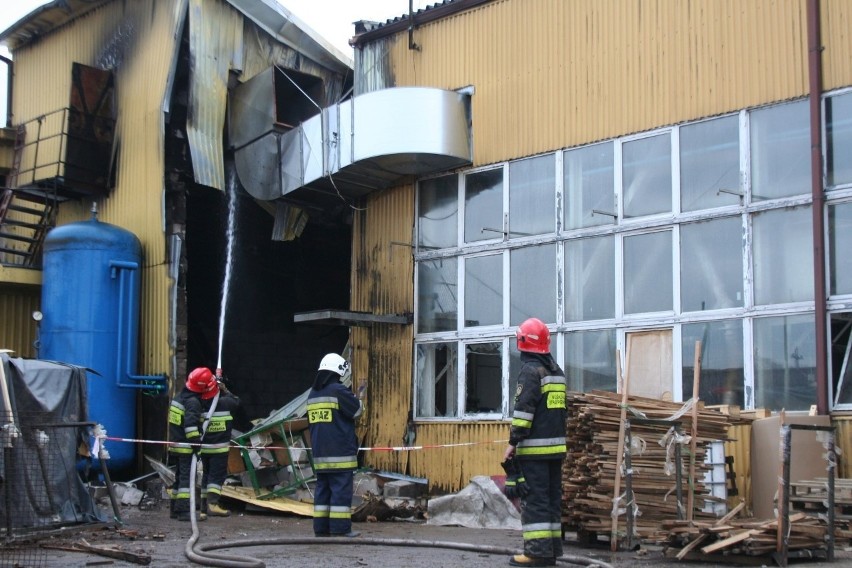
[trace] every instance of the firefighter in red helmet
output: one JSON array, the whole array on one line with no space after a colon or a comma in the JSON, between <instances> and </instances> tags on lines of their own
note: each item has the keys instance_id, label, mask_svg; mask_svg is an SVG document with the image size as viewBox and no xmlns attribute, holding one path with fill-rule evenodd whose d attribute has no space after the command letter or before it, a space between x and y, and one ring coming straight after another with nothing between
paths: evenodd
<instances>
[{"instance_id":1,"label":"firefighter in red helmet","mask_svg":"<svg viewBox=\"0 0 852 568\"><path fill-rule=\"evenodd\" d=\"M508 447L504 454L504 460L515 458L521 469L528 491L522 498L522 523L524 554L511 556L509 563L514 566L556 566L556 559L562 556L561 507L562 493L561 469L566 450L566 377L550 353L550 333L546 325L538 318L528 318L516 330L517 347L521 354L522 365L518 378Z\"/></svg>"},{"instance_id":2,"label":"firefighter in red helmet","mask_svg":"<svg viewBox=\"0 0 852 568\"><path fill-rule=\"evenodd\" d=\"M209 368L199 367L190 372L183 389L172 399L169 410L169 429L170 441L169 452L176 460L175 480L172 490L171 517L184 521L190 521L190 489L192 456L199 451L202 434L204 401L211 399L219 392L217 380Z\"/></svg>"}]
</instances>

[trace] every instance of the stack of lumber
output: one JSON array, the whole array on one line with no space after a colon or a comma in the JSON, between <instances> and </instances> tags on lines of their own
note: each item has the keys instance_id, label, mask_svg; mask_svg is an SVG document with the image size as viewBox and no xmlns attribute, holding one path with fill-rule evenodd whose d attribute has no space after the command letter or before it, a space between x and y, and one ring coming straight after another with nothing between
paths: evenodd
<instances>
[{"instance_id":1,"label":"stack of lumber","mask_svg":"<svg viewBox=\"0 0 852 568\"><path fill-rule=\"evenodd\" d=\"M794 510L816 515L825 512L828 500L828 478L817 478L812 480L803 480L790 483L790 507ZM835 517L836 521L847 520L852 520L852 479L844 478L837 478L834 482L834 497Z\"/></svg>"},{"instance_id":2,"label":"stack of lumber","mask_svg":"<svg viewBox=\"0 0 852 568\"><path fill-rule=\"evenodd\" d=\"M567 424L568 455L563 466L563 497L562 518L564 528L586 535L611 535L614 491L617 485L624 492L626 485L623 471L616 485L616 470L621 424L621 395L600 391L586 393L568 393L569 418ZM662 523L678 518L676 499L673 453L660 444L670 427L666 425L642 425L630 421L633 440L631 456L632 485L638 510L633 533L645 542L661 542L669 535ZM702 512L709 497L703 483L705 449L711 441L726 440L730 418L717 411L698 408L693 513L695 519L716 520L714 515ZM629 396L627 418L642 418L635 413L640 412L645 418L657 420L669 419L682 408L682 404ZM690 446L686 439L681 442L683 505L685 509L690 488L689 478ZM691 430L692 414L690 410L680 420L680 433L688 436ZM626 537L626 515L623 511L617 518L616 533L620 539ZM625 499L620 499L619 509L623 510L628 505Z\"/></svg>"},{"instance_id":3,"label":"stack of lumber","mask_svg":"<svg viewBox=\"0 0 852 568\"><path fill-rule=\"evenodd\" d=\"M772 554L778 550L778 520L733 519L735 513L740 512L742 504L728 515L712 523L700 521L690 523L686 521L668 521L663 524L670 531L666 544L666 555L680 559L712 561L712 555L734 555L757 556ZM794 513L789 516L790 526L788 542L788 551L825 549L826 525L818 518L801 513ZM836 543L849 539L850 534L847 527L838 527L835 531Z\"/></svg>"}]
</instances>

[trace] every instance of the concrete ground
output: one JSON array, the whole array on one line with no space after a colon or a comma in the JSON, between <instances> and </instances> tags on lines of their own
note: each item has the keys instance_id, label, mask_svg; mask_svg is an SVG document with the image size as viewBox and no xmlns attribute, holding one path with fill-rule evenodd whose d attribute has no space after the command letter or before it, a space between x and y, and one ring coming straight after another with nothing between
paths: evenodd
<instances>
[{"instance_id":1,"label":"concrete ground","mask_svg":"<svg viewBox=\"0 0 852 568\"><path fill-rule=\"evenodd\" d=\"M508 565L508 551L520 549L522 545L520 531L431 526L422 521L400 521L376 523L355 523L354 528L362 533L361 537L339 544L313 539L310 518L287 514L244 511L241 503L227 500L226 504L236 510L230 518L212 518L199 524L199 544L229 544L242 540L263 541L261 546L224 548L215 552L244 559L253 558L263 562L268 567L321 567L488 568ZM91 546L108 547L151 557L150 565L157 567L194 566L183 554L192 535L191 524L170 519L167 504L163 502L155 508L144 511L136 507L121 507L122 525L94 525L70 529L43 542L49 546L69 547L82 539ZM711 567L736 565L722 562L681 562L666 558L659 547L647 547L635 552L611 553L606 543L589 549L569 540L565 545L565 555L593 559L618 567L677 565ZM91 566L130 567L138 564L107 558L96 554L41 547L27 559L4 562L0 555L0 566L86 567ZM380 546L367 544L373 539L406 540L416 541L419 546ZM838 550L837 559L831 566L852 568L852 550ZM482 548L478 551L445 549L429 544L436 541L457 543ZM824 561L791 561L791 566L812 567L829 565ZM301 544L273 544L274 539L303 538L308 541ZM756 565L775 566L772 558L756 558ZM507 552L488 554L488 549Z\"/></svg>"}]
</instances>

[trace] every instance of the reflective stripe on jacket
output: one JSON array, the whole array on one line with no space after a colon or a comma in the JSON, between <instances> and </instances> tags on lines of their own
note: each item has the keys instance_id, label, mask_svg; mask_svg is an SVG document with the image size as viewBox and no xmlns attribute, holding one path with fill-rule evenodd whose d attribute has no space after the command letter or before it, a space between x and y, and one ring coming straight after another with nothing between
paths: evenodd
<instances>
[{"instance_id":1,"label":"reflective stripe on jacket","mask_svg":"<svg viewBox=\"0 0 852 568\"><path fill-rule=\"evenodd\" d=\"M319 390L311 389L307 402L307 411L311 440L313 467L319 473L349 471L357 469L357 459L358 443L355 431L355 420L362 412L361 403L349 389L337 381L331 381Z\"/></svg>"},{"instance_id":2,"label":"reflective stripe on jacket","mask_svg":"<svg viewBox=\"0 0 852 568\"><path fill-rule=\"evenodd\" d=\"M515 445L517 458L525 459L561 459L566 453L565 423L567 415L566 406L566 379L562 371L549 355L536 355L523 352L520 357L523 363L518 379L518 389L512 419L510 434L510 444Z\"/></svg>"}]
</instances>

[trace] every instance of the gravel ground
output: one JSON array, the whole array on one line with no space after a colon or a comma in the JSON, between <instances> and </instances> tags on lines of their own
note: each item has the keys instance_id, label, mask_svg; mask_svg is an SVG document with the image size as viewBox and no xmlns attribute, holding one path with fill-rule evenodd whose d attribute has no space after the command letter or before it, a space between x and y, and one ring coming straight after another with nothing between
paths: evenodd
<instances>
[{"instance_id":1,"label":"gravel ground","mask_svg":"<svg viewBox=\"0 0 852 568\"><path fill-rule=\"evenodd\" d=\"M212 518L199 524L199 545L225 545L242 540L263 541L261 546L223 548L215 552L239 558L255 558L269 567L323 567L485 568L508 565L508 552L522 547L520 531L433 526L421 521L402 521L375 523L355 523L354 528L362 533L360 537L337 544L312 538L311 519L287 514L244 511L240 502L229 501L225 503L235 511L230 518ZM194 566L185 556L186 543L192 538L191 524L170 519L166 501L156 508L144 511L136 507L123 507L121 513L123 525L92 525L69 529L42 542L50 546L70 546L82 539L94 546L110 546L121 550L151 556L150 566L161 567ZM112 560L96 554L40 547L26 551L16 559L6 550L5 562L0 547L0 566L59 567L116 566L121 567L140 565L120 560ZM666 558L659 547L646 547L634 552L611 553L606 543L593 547L582 547L569 539L574 535L569 534L565 546L565 555L597 560L618 567L676 565L684 563ZM840 549L832 566L852 568L852 552ZM367 544L376 539L417 541L415 546L381 546ZM478 547L480 551L447 549L428 544L434 542L449 542ZM288 538L308 539L302 544L276 544L271 541ZM825 566L829 563L790 561L794 567ZM731 566L735 564L689 562L689 565L706 567ZM768 557L757 560L757 565L775 566L775 562ZM487 553L488 548L504 552L497 554Z\"/></svg>"}]
</instances>

